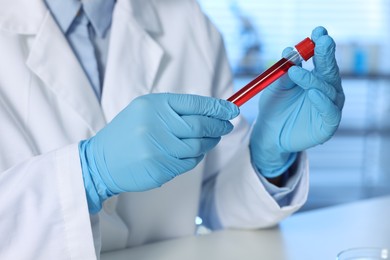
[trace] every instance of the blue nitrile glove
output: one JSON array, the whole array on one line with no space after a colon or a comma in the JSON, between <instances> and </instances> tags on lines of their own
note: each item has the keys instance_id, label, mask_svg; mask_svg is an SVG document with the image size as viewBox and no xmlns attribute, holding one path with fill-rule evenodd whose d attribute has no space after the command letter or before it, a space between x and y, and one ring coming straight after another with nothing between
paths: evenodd
<instances>
[{"instance_id":1,"label":"blue nitrile glove","mask_svg":"<svg viewBox=\"0 0 390 260\"><path fill-rule=\"evenodd\" d=\"M167 94L151 94L139 97L132 102L122 111L105 127L92 138L80 142L79 149L83 175L90 212L95 213L99 211L102 203L106 198L122 192L143 191L159 187L173 178L194 168L202 159L207 152L218 144L222 135L228 134L234 126L228 121L239 114L238 107L227 101L202 96L165 93Z\"/></svg>"},{"instance_id":2,"label":"blue nitrile glove","mask_svg":"<svg viewBox=\"0 0 390 260\"><path fill-rule=\"evenodd\" d=\"M322 143L330 139L337 129L341 119L341 113L345 98L341 84L338 67L335 58L335 44L332 38L328 36L325 28L319 26L313 30L311 38L316 43L313 61L315 67L313 71L308 71L298 66L291 67L286 75L280 80L263 91L259 101L259 114L251 135L250 145L252 161L262 175L268 178L273 178L282 174L292 165L298 152ZM290 52L292 48L288 48L283 52L283 56Z\"/></svg>"}]
</instances>

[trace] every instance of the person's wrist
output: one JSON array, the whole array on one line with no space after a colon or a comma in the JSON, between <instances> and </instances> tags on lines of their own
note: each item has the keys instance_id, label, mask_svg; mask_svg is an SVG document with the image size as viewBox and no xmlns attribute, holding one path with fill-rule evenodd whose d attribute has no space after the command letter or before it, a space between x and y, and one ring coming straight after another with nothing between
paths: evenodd
<instances>
[{"instance_id":1,"label":"person's wrist","mask_svg":"<svg viewBox=\"0 0 390 260\"><path fill-rule=\"evenodd\" d=\"M297 157L297 153L293 152L294 153L284 152L278 152L270 150L259 151L251 147L252 162L260 174L265 177L270 179L279 177L288 170L295 161Z\"/></svg>"},{"instance_id":2,"label":"person's wrist","mask_svg":"<svg viewBox=\"0 0 390 260\"><path fill-rule=\"evenodd\" d=\"M79 146L79 153L84 183L87 199L89 211L91 214L95 214L99 212L102 206L103 201L112 196L117 194L109 189L103 180L98 170L96 162L90 147L92 143L90 138L86 140L80 141Z\"/></svg>"},{"instance_id":3,"label":"person's wrist","mask_svg":"<svg viewBox=\"0 0 390 260\"><path fill-rule=\"evenodd\" d=\"M83 178L87 201L88 207L90 214L95 214L99 212L102 206L102 201L98 193L91 175L88 157L87 154L87 148L88 140L83 140L79 142L79 154L82 172L82 176Z\"/></svg>"}]
</instances>

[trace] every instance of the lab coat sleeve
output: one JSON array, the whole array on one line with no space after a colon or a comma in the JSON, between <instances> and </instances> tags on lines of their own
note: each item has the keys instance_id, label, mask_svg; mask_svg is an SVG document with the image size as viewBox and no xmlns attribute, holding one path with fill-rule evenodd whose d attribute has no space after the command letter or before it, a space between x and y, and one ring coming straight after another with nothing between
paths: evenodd
<instances>
[{"instance_id":1,"label":"lab coat sleeve","mask_svg":"<svg viewBox=\"0 0 390 260\"><path fill-rule=\"evenodd\" d=\"M82 178L77 143L39 156L34 157L0 173L0 195L1 199L0 208L0 259L96 259L90 220Z\"/></svg>"},{"instance_id":2,"label":"lab coat sleeve","mask_svg":"<svg viewBox=\"0 0 390 260\"><path fill-rule=\"evenodd\" d=\"M233 121L235 128L232 133L224 137L217 147L206 156L206 163L200 209L200 215L207 226L213 229L224 228L264 228L274 225L300 208L306 200L308 191L308 164L305 153L301 154L297 163L296 172L291 173L297 178L297 182L290 194L291 198L288 204L284 206L280 206L264 186L252 164L249 147L249 137L251 128L242 116ZM213 84L213 96L225 99L233 94L232 74L227 60L222 37L206 16L198 15L197 26L204 26L204 30L197 30L204 32L206 35L199 35L199 39L208 39L208 43L204 43L203 49L209 51L206 55L212 68L214 77Z\"/></svg>"}]
</instances>

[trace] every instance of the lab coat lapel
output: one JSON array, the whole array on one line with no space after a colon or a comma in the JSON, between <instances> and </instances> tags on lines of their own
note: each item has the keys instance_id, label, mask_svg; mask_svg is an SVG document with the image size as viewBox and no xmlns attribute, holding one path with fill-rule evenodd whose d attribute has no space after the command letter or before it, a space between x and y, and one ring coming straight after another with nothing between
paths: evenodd
<instances>
[{"instance_id":1,"label":"lab coat lapel","mask_svg":"<svg viewBox=\"0 0 390 260\"><path fill-rule=\"evenodd\" d=\"M160 27L157 15L150 1L140 1L118 0L114 11L112 24L108 57L105 79L102 96L102 105L106 119L109 121L124 108L135 98L138 96L151 93L153 89L153 85L159 72L160 64L165 52L151 36L151 34L156 35L160 34Z\"/></svg>"},{"instance_id":2,"label":"lab coat lapel","mask_svg":"<svg viewBox=\"0 0 390 260\"><path fill-rule=\"evenodd\" d=\"M48 11L47 11L37 35L32 45L26 64L45 84L49 88L57 95L60 100L67 102L72 109L81 115L88 125L91 130L95 132L104 126L105 122L100 105L86 76L76 57L70 47L65 37Z\"/></svg>"}]
</instances>

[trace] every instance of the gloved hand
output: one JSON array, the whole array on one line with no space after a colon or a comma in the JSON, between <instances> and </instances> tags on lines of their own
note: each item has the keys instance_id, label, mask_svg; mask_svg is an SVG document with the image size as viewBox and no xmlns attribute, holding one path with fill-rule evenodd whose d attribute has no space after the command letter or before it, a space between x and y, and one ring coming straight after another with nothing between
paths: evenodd
<instances>
[{"instance_id":1,"label":"gloved hand","mask_svg":"<svg viewBox=\"0 0 390 260\"><path fill-rule=\"evenodd\" d=\"M343 107L345 98L341 84L338 67L335 58L335 44L332 38L328 36L325 28L318 27L313 30L311 38L315 43L315 53L313 59L315 67L313 71L308 71L298 66L294 66L290 68L287 75L283 76L280 80L263 91L259 101L259 114L251 135L250 145L252 161L262 175L268 178L273 178L279 176L289 168L296 158L296 153L324 142L331 138L337 129L341 119L341 111ZM283 53L284 57L290 52L292 48L287 48Z\"/></svg>"},{"instance_id":2,"label":"gloved hand","mask_svg":"<svg viewBox=\"0 0 390 260\"><path fill-rule=\"evenodd\" d=\"M171 94L150 94L136 98L106 126L93 137L80 143L79 148L83 175L90 212L95 213L100 210L102 201L115 194L132 191L143 191L159 187L173 178L194 168L202 159L207 152L218 144L222 135L228 134L234 126L228 121L239 114L238 108L230 102L213 98L193 95Z\"/></svg>"}]
</instances>

